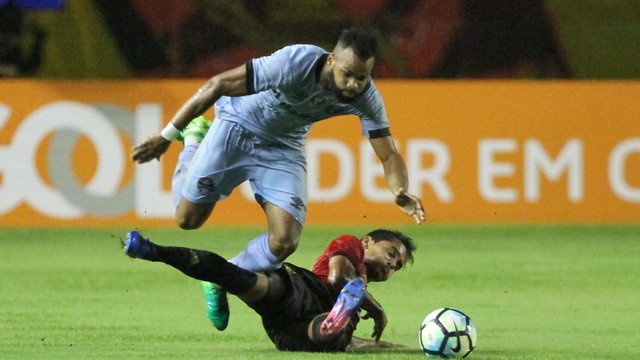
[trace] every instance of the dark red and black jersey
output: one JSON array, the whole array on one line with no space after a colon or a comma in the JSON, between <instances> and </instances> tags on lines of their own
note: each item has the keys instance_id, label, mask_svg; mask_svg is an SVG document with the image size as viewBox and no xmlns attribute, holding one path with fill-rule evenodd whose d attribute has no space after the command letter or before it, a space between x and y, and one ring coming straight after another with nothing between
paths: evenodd
<instances>
[{"instance_id":1,"label":"dark red and black jersey","mask_svg":"<svg viewBox=\"0 0 640 360\"><path fill-rule=\"evenodd\" d=\"M317 259L311 271L326 282L329 274L329 260L334 256L339 255L346 256L353 265L356 270L358 275L366 280L366 267L364 261L364 248L360 239L351 235L342 235L331 241L327 248L325 250Z\"/></svg>"}]
</instances>

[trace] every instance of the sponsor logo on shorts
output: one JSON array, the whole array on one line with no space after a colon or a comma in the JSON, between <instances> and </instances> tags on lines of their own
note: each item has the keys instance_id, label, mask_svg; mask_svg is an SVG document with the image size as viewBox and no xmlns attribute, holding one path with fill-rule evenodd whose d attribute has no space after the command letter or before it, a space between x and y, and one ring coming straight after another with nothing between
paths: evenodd
<instances>
[{"instance_id":1,"label":"sponsor logo on shorts","mask_svg":"<svg viewBox=\"0 0 640 360\"><path fill-rule=\"evenodd\" d=\"M291 197L292 202L289 204L294 207L298 210L301 210L306 207L304 203L301 198L297 197Z\"/></svg>"},{"instance_id":2,"label":"sponsor logo on shorts","mask_svg":"<svg viewBox=\"0 0 640 360\"><path fill-rule=\"evenodd\" d=\"M215 187L214 180L208 177L203 177L198 180L197 185L197 186L199 193L204 194L208 194L214 191Z\"/></svg>"}]
</instances>

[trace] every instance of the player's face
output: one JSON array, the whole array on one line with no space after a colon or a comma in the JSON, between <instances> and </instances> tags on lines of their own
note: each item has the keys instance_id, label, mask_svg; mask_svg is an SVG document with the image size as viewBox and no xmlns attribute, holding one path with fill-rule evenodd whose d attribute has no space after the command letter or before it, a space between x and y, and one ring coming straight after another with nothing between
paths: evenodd
<instances>
[{"instance_id":1,"label":"player's face","mask_svg":"<svg viewBox=\"0 0 640 360\"><path fill-rule=\"evenodd\" d=\"M385 281L389 279L393 274L404 266L407 260L406 248L399 239L385 240L375 242L369 238L369 240L365 239L365 262L367 266L367 279L374 282Z\"/></svg>"},{"instance_id":2,"label":"player's face","mask_svg":"<svg viewBox=\"0 0 640 360\"><path fill-rule=\"evenodd\" d=\"M363 92L373 69L374 58L372 57L365 61L359 59L351 48L345 48L343 49L335 49L329 58L331 69L328 77L330 89L340 101L348 102L356 98L359 94Z\"/></svg>"}]
</instances>

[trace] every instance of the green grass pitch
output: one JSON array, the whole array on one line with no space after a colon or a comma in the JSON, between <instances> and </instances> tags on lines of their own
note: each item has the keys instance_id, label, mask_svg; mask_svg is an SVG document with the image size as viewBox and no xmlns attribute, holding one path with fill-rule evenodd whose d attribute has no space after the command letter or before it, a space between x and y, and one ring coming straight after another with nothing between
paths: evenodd
<instances>
[{"instance_id":1,"label":"green grass pitch","mask_svg":"<svg viewBox=\"0 0 640 360\"><path fill-rule=\"evenodd\" d=\"M227 330L219 333L208 324L200 284L165 265L130 259L123 255L119 243L126 229L2 229L0 239L0 358L7 359L390 359L424 359L418 347L417 332L423 317L430 311L443 306L456 307L470 315L478 328L478 345L470 359L637 359L640 342L640 226L532 225L459 226L426 225L398 227L415 239L418 246L415 264L396 274L389 282L370 284L370 290L385 307L389 320L382 339L408 346L404 350L334 354L283 353L276 351L264 333L257 315L235 298L230 298L231 320ZM213 250L228 258L242 249L246 242L262 230L258 228L207 228L189 232L172 229L139 229L159 244L186 246ZM289 259L299 265L310 266L332 237L344 233L363 234L367 229L360 227L307 227L298 251ZM372 330L372 321L362 321L357 331L357 336L368 337Z\"/></svg>"}]
</instances>

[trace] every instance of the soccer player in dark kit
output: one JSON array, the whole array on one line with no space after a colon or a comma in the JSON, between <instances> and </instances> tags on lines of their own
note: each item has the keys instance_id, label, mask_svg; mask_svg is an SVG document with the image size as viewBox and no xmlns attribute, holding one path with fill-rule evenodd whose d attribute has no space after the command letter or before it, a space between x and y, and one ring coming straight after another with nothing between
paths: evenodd
<instances>
[{"instance_id":1,"label":"soccer player in dark kit","mask_svg":"<svg viewBox=\"0 0 640 360\"><path fill-rule=\"evenodd\" d=\"M353 333L359 320L358 313L361 308L367 312L366 317L375 321L373 336L377 344L388 321L383 308L366 289L367 282L387 280L397 271L413 260L413 252L416 248L412 239L397 231L379 229L371 232L360 239L351 235L342 235L331 241L326 249L318 258L311 271L288 263L278 269L261 272L254 272L243 269L212 252L181 247L160 246L145 238L137 231L128 232L123 251L130 257L168 264L195 279L217 283L230 293L236 295L261 316L265 330L277 349L285 351L335 352L344 351L352 341ZM358 339L360 344L365 339Z\"/></svg>"}]
</instances>

